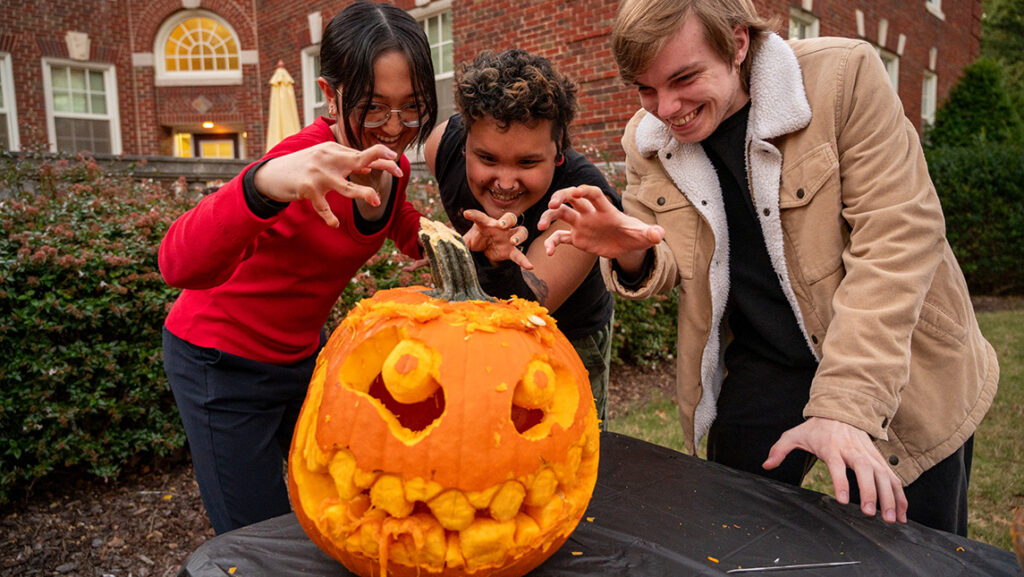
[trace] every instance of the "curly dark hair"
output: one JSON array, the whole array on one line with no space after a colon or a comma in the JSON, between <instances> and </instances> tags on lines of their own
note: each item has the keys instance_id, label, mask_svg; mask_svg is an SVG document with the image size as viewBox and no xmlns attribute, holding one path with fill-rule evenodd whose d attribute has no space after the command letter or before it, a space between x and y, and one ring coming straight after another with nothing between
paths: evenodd
<instances>
[{"instance_id":1,"label":"curly dark hair","mask_svg":"<svg viewBox=\"0 0 1024 577\"><path fill-rule=\"evenodd\" d=\"M505 130L513 123L518 122L530 127L540 120L552 120L552 139L563 153L569 149L571 142L569 128L577 112L576 84L555 70L549 59L519 49L512 49L499 52L489 51L480 52L471 63L462 65L456 79L455 101L468 131L476 121L489 116L497 121L499 128Z\"/></svg>"}]
</instances>

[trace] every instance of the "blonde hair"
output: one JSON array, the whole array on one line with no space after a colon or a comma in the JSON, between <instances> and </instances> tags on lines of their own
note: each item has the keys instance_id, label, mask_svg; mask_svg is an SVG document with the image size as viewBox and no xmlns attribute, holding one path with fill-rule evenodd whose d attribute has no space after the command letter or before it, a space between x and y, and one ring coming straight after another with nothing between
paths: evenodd
<instances>
[{"instance_id":1,"label":"blonde hair","mask_svg":"<svg viewBox=\"0 0 1024 577\"><path fill-rule=\"evenodd\" d=\"M687 16L694 14L703 24L705 39L718 56L731 65L735 56L737 47L733 31L737 25L749 28L750 44L747 55L740 67L740 76L744 90L748 90L751 63L765 36L776 27L774 19L760 17L751 0L622 0L612 30L612 47L621 77L625 83L633 83L637 77L645 72L664 45L683 25Z\"/></svg>"}]
</instances>

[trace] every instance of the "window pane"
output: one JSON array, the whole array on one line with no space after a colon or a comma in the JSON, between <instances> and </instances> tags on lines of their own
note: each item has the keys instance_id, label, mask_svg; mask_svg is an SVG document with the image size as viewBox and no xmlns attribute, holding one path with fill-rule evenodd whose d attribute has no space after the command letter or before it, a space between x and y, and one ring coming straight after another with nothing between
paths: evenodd
<instances>
[{"instance_id":1,"label":"window pane","mask_svg":"<svg viewBox=\"0 0 1024 577\"><path fill-rule=\"evenodd\" d=\"M441 34L442 41L446 42L452 40L452 29L451 16L450 12L446 11L440 15L441 21L441 28L442 36Z\"/></svg>"},{"instance_id":2,"label":"window pane","mask_svg":"<svg viewBox=\"0 0 1024 577\"><path fill-rule=\"evenodd\" d=\"M94 92L104 92L105 89L103 77L103 73L98 71L92 70L94 71L89 71L89 89Z\"/></svg>"},{"instance_id":3,"label":"window pane","mask_svg":"<svg viewBox=\"0 0 1024 577\"><path fill-rule=\"evenodd\" d=\"M183 21L171 33L165 46L166 71L171 72L236 70L240 69L238 44L228 28L211 18L195 17ZM171 58L179 58L177 65L171 65ZM214 58L215 54L221 58Z\"/></svg>"},{"instance_id":4,"label":"window pane","mask_svg":"<svg viewBox=\"0 0 1024 577\"><path fill-rule=\"evenodd\" d=\"M55 90L66 90L68 86L67 73L67 68L55 66L51 68L51 79L52 85Z\"/></svg>"},{"instance_id":5,"label":"window pane","mask_svg":"<svg viewBox=\"0 0 1024 577\"><path fill-rule=\"evenodd\" d=\"M57 147L59 152L74 153L89 151L95 153L111 153L110 130L109 121L100 120L55 118L55 130L57 138Z\"/></svg>"},{"instance_id":6,"label":"window pane","mask_svg":"<svg viewBox=\"0 0 1024 577\"><path fill-rule=\"evenodd\" d=\"M72 92L72 111L75 113L89 113L89 105L87 96L85 93L77 92Z\"/></svg>"},{"instance_id":7,"label":"window pane","mask_svg":"<svg viewBox=\"0 0 1024 577\"><path fill-rule=\"evenodd\" d=\"M446 43L441 46L442 51L440 67L435 68L435 74L453 71L453 43Z\"/></svg>"},{"instance_id":8,"label":"window pane","mask_svg":"<svg viewBox=\"0 0 1024 577\"><path fill-rule=\"evenodd\" d=\"M450 77L445 79L437 80L436 86L438 105L438 123L445 121L455 112L454 97L454 79Z\"/></svg>"},{"instance_id":9,"label":"window pane","mask_svg":"<svg viewBox=\"0 0 1024 577\"><path fill-rule=\"evenodd\" d=\"M66 92L54 92L53 97L53 104L55 112L70 112L71 108L69 94Z\"/></svg>"},{"instance_id":10,"label":"window pane","mask_svg":"<svg viewBox=\"0 0 1024 577\"><path fill-rule=\"evenodd\" d=\"M83 91L87 88L85 71L80 69L71 69L69 74L70 80L70 86L73 91Z\"/></svg>"},{"instance_id":11,"label":"window pane","mask_svg":"<svg viewBox=\"0 0 1024 577\"><path fill-rule=\"evenodd\" d=\"M431 55L434 68L436 74L442 69L441 46L433 46L431 49Z\"/></svg>"},{"instance_id":12,"label":"window pane","mask_svg":"<svg viewBox=\"0 0 1024 577\"><path fill-rule=\"evenodd\" d=\"M0 150L8 150L10 147L10 141L8 133L7 115L3 113L0 113Z\"/></svg>"},{"instance_id":13,"label":"window pane","mask_svg":"<svg viewBox=\"0 0 1024 577\"><path fill-rule=\"evenodd\" d=\"M91 96L91 112L94 114L98 114L105 115L107 112L105 95L93 93Z\"/></svg>"},{"instance_id":14,"label":"window pane","mask_svg":"<svg viewBox=\"0 0 1024 577\"><path fill-rule=\"evenodd\" d=\"M432 17L425 20L427 38L430 44L437 44L440 40L438 36L439 34L439 30L436 18Z\"/></svg>"}]
</instances>

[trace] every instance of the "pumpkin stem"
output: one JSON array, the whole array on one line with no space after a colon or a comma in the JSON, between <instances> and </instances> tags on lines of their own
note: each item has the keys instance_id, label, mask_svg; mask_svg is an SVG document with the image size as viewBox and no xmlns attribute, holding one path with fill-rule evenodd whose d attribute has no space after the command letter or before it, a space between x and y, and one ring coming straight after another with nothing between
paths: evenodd
<instances>
[{"instance_id":1,"label":"pumpkin stem","mask_svg":"<svg viewBox=\"0 0 1024 577\"><path fill-rule=\"evenodd\" d=\"M432 275L438 285L437 289L425 292L430 296L451 302L476 300L492 302L498 300L486 294L480 286L471 254L461 236L456 232L442 223L421 217L419 237L430 263Z\"/></svg>"}]
</instances>

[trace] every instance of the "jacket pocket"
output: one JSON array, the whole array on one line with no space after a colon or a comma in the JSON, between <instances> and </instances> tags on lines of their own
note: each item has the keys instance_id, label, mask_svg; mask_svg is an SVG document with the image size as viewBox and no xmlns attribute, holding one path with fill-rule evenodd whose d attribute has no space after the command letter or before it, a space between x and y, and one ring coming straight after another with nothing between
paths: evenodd
<instances>
[{"instance_id":1,"label":"jacket pocket","mask_svg":"<svg viewBox=\"0 0 1024 577\"><path fill-rule=\"evenodd\" d=\"M838 158L830 143L824 143L807 152L792 162L784 163L779 194L782 223L786 237L794 249L800 269L806 282L812 284L833 274L842 267L842 256L849 239L849 230L842 218L841 195Z\"/></svg>"},{"instance_id":2,"label":"jacket pocket","mask_svg":"<svg viewBox=\"0 0 1024 577\"><path fill-rule=\"evenodd\" d=\"M670 180L660 177L642 179L637 196L638 202L653 215L656 223L666 230L666 241L673 254L681 279L693 279L696 267L696 253L697 241L702 219L698 211Z\"/></svg>"}]
</instances>

